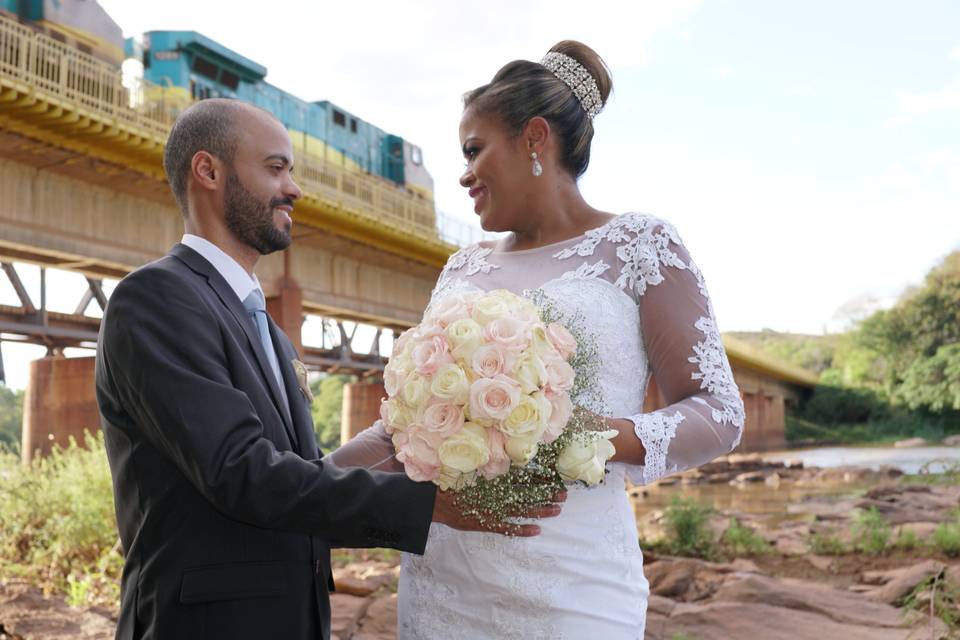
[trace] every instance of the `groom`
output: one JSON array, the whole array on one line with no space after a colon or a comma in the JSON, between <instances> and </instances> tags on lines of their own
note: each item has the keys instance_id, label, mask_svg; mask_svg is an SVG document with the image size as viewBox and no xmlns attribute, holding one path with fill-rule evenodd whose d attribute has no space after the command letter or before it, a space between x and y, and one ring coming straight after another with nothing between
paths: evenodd
<instances>
[{"instance_id":1,"label":"groom","mask_svg":"<svg viewBox=\"0 0 960 640\"><path fill-rule=\"evenodd\" d=\"M112 475L118 524L125 557L117 638L258 638L309 639L329 637L330 547L388 547L422 554L431 520L462 529L492 529L461 517L445 493L437 494L433 484L412 482L401 474L340 469L325 462L315 443L308 403L291 363L298 357L288 339L265 314L263 293L253 272L259 256L286 248L290 243L291 213L301 192L291 177L293 149L285 127L264 110L233 100L206 100L187 109L172 127L165 151L164 166L184 221L185 236L166 256L131 273L118 284L102 320L96 371L96 390ZM527 524L518 535L536 535L538 528ZM556 515L551 506L531 515Z\"/></svg>"}]
</instances>

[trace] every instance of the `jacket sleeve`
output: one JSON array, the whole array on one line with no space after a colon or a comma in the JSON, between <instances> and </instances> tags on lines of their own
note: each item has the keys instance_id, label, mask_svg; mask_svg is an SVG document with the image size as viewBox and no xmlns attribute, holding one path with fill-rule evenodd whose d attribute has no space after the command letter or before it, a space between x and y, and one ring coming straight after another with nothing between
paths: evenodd
<instances>
[{"instance_id":1,"label":"jacket sleeve","mask_svg":"<svg viewBox=\"0 0 960 640\"><path fill-rule=\"evenodd\" d=\"M163 453L217 510L231 518L261 527L303 532L325 538L333 546L387 546L422 554L432 514L435 491L433 484L414 482L401 475L358 469L344 470L323 460L305 460L293 452L279 451L263 434L263 425L247 395L233 386L219 319L207 303L178 274L159 268L146 268L126 277L113 293L101 324L98 376L98 399L105 419L140 436Z\"/></svg>"}]
</instances>

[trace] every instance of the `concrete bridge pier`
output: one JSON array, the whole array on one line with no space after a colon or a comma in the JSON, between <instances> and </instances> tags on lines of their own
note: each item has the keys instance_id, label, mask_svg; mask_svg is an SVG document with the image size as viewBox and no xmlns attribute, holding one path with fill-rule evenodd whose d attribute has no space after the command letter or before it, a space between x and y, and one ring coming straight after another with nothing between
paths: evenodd
<instances>
[{"instance_id":1,"label":"concrete bridge pier","mask_svg":"<svg viewBox=\"0 0 960 640\"><path fill-rule=\"evenodd\" d=\"M343 397L341 427L341 443L346 443L360 432L369 427L380 417L379 412L381 401L387 395L382 382L356 382L347 384L343 387Z\"/></svg>"},{"instance_id":2,"label":"concrete bridge pier","mask_svg":"<svg viewBox=\"0 0 960 640\"><path fill-rule=\"evenodd\" d=\"M83 444L85 431L96 434L100 423L95 394L95 357L66 358L58 355L45 357L31 362L27 389L24 397L21 457L26 465L35 455L47 455L55 445L66 447L71 437Z\"/></svg>"}]
</instances>

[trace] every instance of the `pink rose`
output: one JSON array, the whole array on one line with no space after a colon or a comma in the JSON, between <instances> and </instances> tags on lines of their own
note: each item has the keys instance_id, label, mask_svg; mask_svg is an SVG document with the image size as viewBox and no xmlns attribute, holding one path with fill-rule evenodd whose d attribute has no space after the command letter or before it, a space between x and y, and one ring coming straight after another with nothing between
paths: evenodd
<instances>
[{"instance_id":1,"label":"pink rose","mask_svg":"<svg viewBox=\"0 0 960 640\"><path fill-rule=\"evenodd\" d=\"M465 419L463 410L460 406L435 399L424 409L421 421L422 427L429 432L445 439L457 432L463 426Z\"/></svg>"},{"instance_id":2,"label":"pink rose","mask_svg":"<svg viewBox=\"0 0 960 640\"><path fill-rule=\"evenodd\" d=\"M529 324L512 317L502 317L491 321L484 327L484 337L486 341L496 343L513 352L518 352L526 348L530 340Z\"/></svg>"},{"instance_id":3,"label":"pink rose","mask_svg":"<svg viewBox=\"0 0 960 640\"><path fill-rule=\"evenodd\" d=\"M499 375L493 378L482 378L474 382L470 388L469 406L471 420L503 420L507 418L519 402L520 386L513 380L503 375Z\"/></svg>"},{"instance_id":4,"label":"pink rose","mask_svg":"<svg viewBox=\"0 0 960 640\"><path fill-rule=\"evenodd\" d=\"M442 365L454 363L454 359L449 351L449 346L446 339L441 333L430 338L415 343L412 351L411 358L418 373L427 376L434 374Z\"/></svg>"},{"instance_id":5,"label":"pink rose","mask_svg":"<svg viewBox=\"0 0 960 640\"><path fill-rule=\"evenodd\" d=\"M551 411L547 426L542 437L543 443L549 443L554 441L564 430L572 415L573 409L572 401L567 393L547 393L546 396L551 406Z\"/></svg>"},{"instance_id":6,"label":"pink rose","mask_svg":"<svg viewBox=\"0 0 960 640\"><path fill-rule=\"evenodd\" d=\"M565 361L555 357L547 360L545 363L547 378L546 390L555 393L561 393L566 392L572 389L574 384L575 372L571 365Z\"/></svg>"},{"instance_id":7,"label":"pink rose","mask_svg":"<svg viewBox=\"0 0 960 640\"><path fill-rule=\"evenodd\" d=\"M499 476L506 472L510 468L511 460L505 449L506 439L503 433L494 428L486 428L487 436L487 441L489 452L489 459L487 463L479 468L480 475L489 480Z\"/></svg>"},{"instance_id":8,"label":"pink rose","mask_svg":"<svg viewBox=\"0 0 960 640\"><path fill-rule=\"evenodd\" d=\"M450 295L439 300L432 308L430 314L438 326L445 329L448 325L457 320L470 317L470 310L465 299L459 296L454 295Z\"/></svg>"},{"instance_id":9,"label":"pink rose","mask_svg":"<svg viewBox=\"0 0 960 640\"><path fill-rule=\"evenodd\" d=\"M568 360L576 353L577 345L573 335L562 325L555 323L551 323L546 328L546 336L550 343L559 353L564 360Z\"/></svg>"},{"instance_id":10,"label":"pink rose","mask_svg":"<svg viewBox=\"0 0 960 640\"><path fill-rule=\"evenodd\" d=\"M412 328L406 330L400 334L394 342L392 352L391 359L392 359L402 354L407 344L413 337L414 329Z\"/></svg>"},{"instance_id":11,"label":"pink rose","mask_svg":"<svg viewBox=\"0 0 960 640\"><path fill-rule=\"evenodd\" d=\"M432 434L423 430L421 426L412 426L405 432L394 433L393 440L397 452L396 459L402 463L408 476L415 481L431 481L439 475L440 463L437 450L441 441Z\"/></svg>"},{"instance_id":12,"label":"pink rose","mask_svg":"<svg viewBox=\"0 0 960 640\"><path fill-rule=\"evenodd\" d=\"M481 377L492 378L505 372L512 369L514 357L506 348L496 342L479 346L474 352L471 359L471 365L474 372Z\"/></svg>"},{"instance_id":13,"label":"pink rose","mask_svg":"<svg viewBox=\"0 0 960 640\"><path fill-rule=\"evenodd\" d=\"M412 339L419 341L427 341L435 337L444 335L444 329L434 323L425 321L413 328L413 332Z\"/></svg>"}]
</instances>

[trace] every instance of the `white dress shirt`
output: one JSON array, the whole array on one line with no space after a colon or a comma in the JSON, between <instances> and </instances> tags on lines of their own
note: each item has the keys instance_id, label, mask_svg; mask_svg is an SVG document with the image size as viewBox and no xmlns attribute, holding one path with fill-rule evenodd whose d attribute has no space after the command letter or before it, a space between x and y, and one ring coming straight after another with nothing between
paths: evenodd
<instances>
[{"instance_id":1,"label":"white dress shirt","mask_svg":"<svg viewBox=\"0 0 960 640\"><path fill-rule=\"evenodd\" d=\"M242 303L253 289L263 290L255 274L251 276L238 262L215 245L202 237L191 234L184 234L180 242L194 250L207 260L218 271L238 297Z\"/></svg>"}]
</instances>

